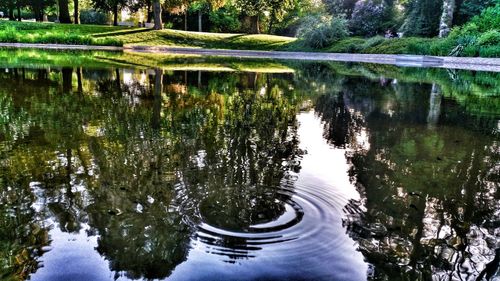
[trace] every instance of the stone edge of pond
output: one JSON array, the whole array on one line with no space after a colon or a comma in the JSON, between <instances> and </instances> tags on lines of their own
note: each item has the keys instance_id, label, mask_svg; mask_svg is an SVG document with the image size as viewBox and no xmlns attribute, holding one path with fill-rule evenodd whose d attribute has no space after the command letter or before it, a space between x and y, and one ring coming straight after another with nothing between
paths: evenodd
<instances>
[{"instance_id":1,"label":"stone edge of pond","mask_svg":"<svg viewBox=\"0 0 500 281\"><path fill-rule=\"evenodd\" d=\"M384 64L388 64L406 67L428 67L447 68L482 71L489 71L500 72L500 58L443 57L433 56L409 55L367 54L333 53L274 51L234 50L212 49L181 47L155 46L127 46L123 47L107 46L79 45L45 44L9 43L0 43L0 48L26 48L41 49L64 50L76 50L121 51L145 53L211 56L217 56L241 58L260 58L290 60L325 61L352 62Z\"/></svg>"}]
</instances>

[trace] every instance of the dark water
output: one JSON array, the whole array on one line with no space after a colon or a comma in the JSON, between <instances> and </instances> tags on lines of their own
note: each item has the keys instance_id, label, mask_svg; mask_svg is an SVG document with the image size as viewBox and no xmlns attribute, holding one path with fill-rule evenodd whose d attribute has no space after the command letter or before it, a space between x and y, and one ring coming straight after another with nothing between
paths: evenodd
<instances>
[{"instance_id":1,"label":"dark water","mask_svg":"<svg viewBox=\"0 0 500 281\"><path fill-rule=\"evenodd\" d=\"M116 67L46 64L27 65L23 63L0 67L0 280L127 280L132 279L221 280L500 280L500 74L355 65L309 63L259 66L262 72L245 71L227 72L198 64L183 72L174 68ZM193 71L198 68L212 71Z\"/></svg>"}]
</instances>

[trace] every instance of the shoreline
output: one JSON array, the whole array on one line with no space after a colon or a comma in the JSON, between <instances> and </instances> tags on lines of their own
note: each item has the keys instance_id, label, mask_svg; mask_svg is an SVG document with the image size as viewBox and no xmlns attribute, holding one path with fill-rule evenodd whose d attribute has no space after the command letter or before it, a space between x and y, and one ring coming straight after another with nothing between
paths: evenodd
<instances>
[{"instance_id":1,"label":"shoreline","mask_svg":"<svg viewBox=\"0 0 500 281\"><path fill-rule=\"evenodd\" d=\"M500 72L500 58L457 57L422 56L420 55L398 55L376 54L336 53L306 52L278 51L233 50L213 49L207 49L187 47L151 46L126 46L122 47L106 46L82 45L42 44L12 43L0 43L0 48L20 48L37 49L60 50L101 51L116 51L159 54L214 56L241 58L255 58L285 60L294 60L317 61L351 62L385 64L394 65L404 67L424 67L486 71Z\"/></svg>"}]
</instances>

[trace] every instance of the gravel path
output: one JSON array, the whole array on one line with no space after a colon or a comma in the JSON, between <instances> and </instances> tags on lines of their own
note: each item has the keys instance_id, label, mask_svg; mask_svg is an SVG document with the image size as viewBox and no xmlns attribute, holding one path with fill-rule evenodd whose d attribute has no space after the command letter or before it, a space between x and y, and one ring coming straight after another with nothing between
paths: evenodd
<instances>
[{"instance_id":1,"label":"gravel path","mask_svg":"<svg viewBox=\"0 0 500 281\"><path fill-rule=\"evenodd\" d=\"M206 49L193 48L140 46L130 46L122 47L69 45L47 44L0 43L0 48L32 48L62 50L90 50L135 52L161 54L176 54L210 56L218 56L242 58L263 58L293 60L325 61L356 62L386 64L402 66L423 67L431 67L472 70L479 71L489 71L500 72L500 58L474 58L452 57L440 57L409 55L360 54L328 53L300 52L266 51L230 50Z\"/></svg>"}]
</instances>

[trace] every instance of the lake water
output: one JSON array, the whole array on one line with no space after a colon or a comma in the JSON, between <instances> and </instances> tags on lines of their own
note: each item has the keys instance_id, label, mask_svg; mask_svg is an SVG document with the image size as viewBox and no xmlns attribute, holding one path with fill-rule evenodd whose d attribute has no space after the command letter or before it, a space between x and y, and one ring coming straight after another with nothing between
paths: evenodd
<instances>
[{"instance_id":1,"label":"lake water","mask_svg":"<svg viewBox=\"0 0 500 281\"><path fill-rule=\"evenodd\" d=\"M0 280L429 280L500 280L500 73L494 73L357 64L288 62L187 58L160 58L147 56L1 50L0 56Z\"/></svg>"}]
</instances>

